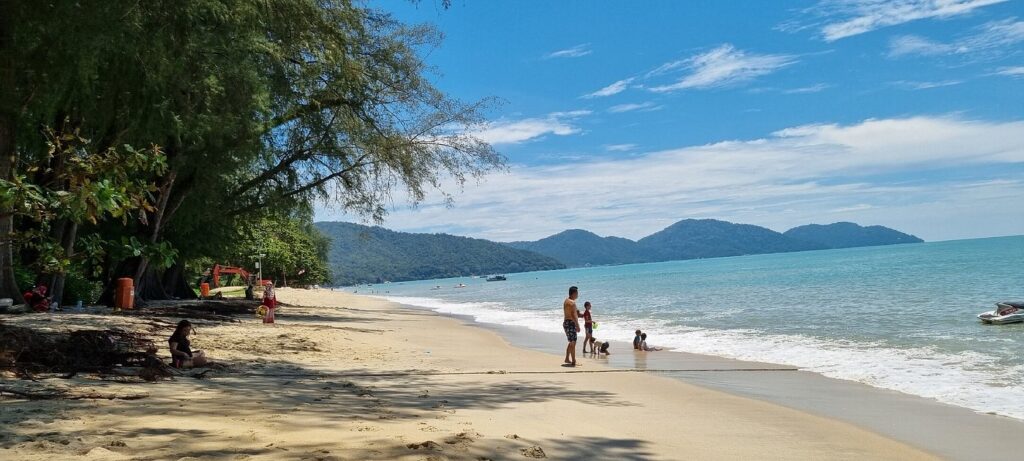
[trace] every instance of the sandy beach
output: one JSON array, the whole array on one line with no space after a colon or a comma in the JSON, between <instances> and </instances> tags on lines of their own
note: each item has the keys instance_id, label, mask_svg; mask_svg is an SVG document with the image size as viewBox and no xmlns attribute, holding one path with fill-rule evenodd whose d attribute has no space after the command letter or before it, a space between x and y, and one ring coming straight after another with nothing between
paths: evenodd
<instances>
[{"instance_id":1,"label":"sandy beach","mask_svg":"<svg viewBox=\"0 0 1024 461\"><path fill-rule=\"evenodd\" d=\"M410 309L378 299L325 290L282 290L277 294L284 303L277 324L268 326L251 317L236 323L198 321L193 345L228 367L194 377L200 369L158 383L117 383L83 376L68 380L53 378L34 383L4 377L4 387L68 389L71 395L91 393L112 397L101 399L24 400L5 396L0 402L0 452L6 460L98 459L177 460L183 459L460 460L547 458L558 459L937 459L931 454L854 425L758 400L691 385L670 377L615 368L595 358L582 358L582 368L564 369L557 351L546 352L513 347L497 333L428 312ZM162 347L170 334L142 318L104 315L64 314L60 320L42 314L4 318L11 325L148 328Z\"/></svg>"}]
</instances>

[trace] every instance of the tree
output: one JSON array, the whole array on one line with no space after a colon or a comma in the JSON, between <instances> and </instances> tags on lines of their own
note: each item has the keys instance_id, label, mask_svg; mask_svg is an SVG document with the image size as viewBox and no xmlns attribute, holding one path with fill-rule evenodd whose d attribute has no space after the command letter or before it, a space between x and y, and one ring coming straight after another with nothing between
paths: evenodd
<instances>
[{"instance_id":1,"label":"tree","mask_svg":"<svg viewBox=\"0 0 1024 461\"><path fill-rule=\"evenodd\" d=\"M503 159L489 145L471 135L489 101L464 105L432 87L418 52L439 42L439 33L425 26L408 27L382 13L341 0L213 0L132 2L70 1L37 2L0 0L0 83L4 83L0 117L0 179L11 180L15 171L37 171L24 181L49 190L63 190L53 173L60 168L60 158L48 156L43 126L90 140L91 152L101 153L120 146L158 146L166 159L166 169L139 171L135 179L153 186L148 204L124 224L89 223L87 247L107 242L101 265L107 282L123 275L135 278L138 300L169 297L165 284L180 294L183 261L201 256L190 249L192 239L216 227L237 228L235 221L262 216L265 208L287 217L317 199L375 220L382 219L395 191L404 190L414 204L448 178L461 182L503 166ZM5 281L13 263L10 237L14 216L8 209L0 209L0 295L19 291ZM67 223L48 228L51 242L59 242L70 255L82 230ZM35 250L19 247L28 256Z\"/></svg>"}]
</instances>

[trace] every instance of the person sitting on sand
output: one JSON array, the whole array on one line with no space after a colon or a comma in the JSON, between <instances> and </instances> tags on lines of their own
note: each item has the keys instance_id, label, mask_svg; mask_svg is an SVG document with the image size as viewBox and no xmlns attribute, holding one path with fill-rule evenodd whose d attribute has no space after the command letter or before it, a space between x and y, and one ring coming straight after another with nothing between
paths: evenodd
<instances>
[{"instance_id":1,"label":"person sitting on sand","mask_svg":"<svg viewBox=\"0 0 1024 461\"><path fill-rule=\"evenodd\" d=\"M179 368L189 368L205 366L209 362L202 350L192 351L190 347L190 342L188 338L193 330L191 323L187 320L181 320L168 341L174 367Z\"/></svg>"},{"instance_id":2,"label":"person sitting on sand","mask_svg":"<svg viewBox=\"0 0 1024 461\"><path fill-rule=\"evenodd\" d=\"M597 354L611 355L609 351L610 342L602 342L598 341L594 343L596 344L597 350L592 347L592 351L596 351Z\"/></svg>"},{"instance_id":3,"label":"person sitting on sand","mask_svg":"<svg viewBox=\"0 0 1024 461\"><path fill-rule=\"evenodd\" d=\"M642 333L641 335L640 350L647 351L658 351L662 350L661 348L648 346L646 342L647 335L646 333Z\"/></svg>"},{"instance_id":4,"label":"person sitting on sand","mask_svg":"<svg viewBox=\"0 0 1024 461\"><path fill-rule=\"evenodd\" d=\"M634 350L641 350L640 346L642 339L641 334L643 333L639 329L635 331L635 336L633 340L633 346Z\"/></svg>"},{"instance_id":5,"label":"person sitting on sand","mask_svg":"<svg viewBox=\"0 0 1024 461\"><path fill-rule=\"evenodd\" d=\"M273 282L268 282L264 290L263 300L262 301L263 305L267 306L267 312L263 320L263 324L273 324L275 319L274 312L276 308L276 296L274 292L274 287Z\"/></svg>"}]
</instances>

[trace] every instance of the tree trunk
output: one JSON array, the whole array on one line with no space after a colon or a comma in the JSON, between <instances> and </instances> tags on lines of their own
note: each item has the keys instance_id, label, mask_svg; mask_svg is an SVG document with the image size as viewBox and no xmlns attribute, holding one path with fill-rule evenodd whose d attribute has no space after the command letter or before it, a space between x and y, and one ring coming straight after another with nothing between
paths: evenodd
<instances>
[{"instance_id":1,"label":"tree trunk","mask_svg":"<svg viewBox=\"0 0 1024 461\"><path fill-rule=\"evenodd\" d=\"M170 298L164 289L161 278L157 276L155 269L150 265L147 257L143 256L138 261L135 272L132 276L137 300L158 300ZM155 244L158 240L164 221L164 217L167 210L169 200L176 176L176 174L172 169L167 176L160 190L158 201L151 226L152 230L149 237L149 244Z\"/></svg>"},{"instance_id":2,"label":"tree trunk","mask_svg":"<svg viewBox=\"0 0 1024 461\"><path fill-rule=\"evenodd\" d=\"M66 258L71 259L74 255L74 244L76 237L78 224L72 221L68 221L64 227L62 238L61 240L64 252ZM66 277L66 273L54 274L54 277L51 286L52 299L58 302L59 305L63 305L64 289ZM86 300L87 303L92 300Z\"/></svg>"},{"instance_id":3,"label":"tree trunk","mask_svg":"<svg viewBox=\"0 0 1024 461\"><path fill-rule=\"evenodd\" d=\"M16 109L14 89L14 46L12 38L11 9L7 2L0 2L0 180L12 179L17 156L15 144L15 120ZM0 211L0 298L12 298L16 304L24 302L23 298L14 276L13 245L13 225L14 221L13 210L5 209Z\"/></svg>"},{"instance_id":4,"label":"tree trunk","mask_svg":"<svg viewBox=\"0 0 1024 461\"><path fill-rule=\"evenodd\" d=\"M198 297L192 288L188 283L184 276L184 264L180 261L175 263L172 267L165 271L163 278L163 286L165 290L172 298L183 299L197 299Z\"/></svg>"}]
</instances>

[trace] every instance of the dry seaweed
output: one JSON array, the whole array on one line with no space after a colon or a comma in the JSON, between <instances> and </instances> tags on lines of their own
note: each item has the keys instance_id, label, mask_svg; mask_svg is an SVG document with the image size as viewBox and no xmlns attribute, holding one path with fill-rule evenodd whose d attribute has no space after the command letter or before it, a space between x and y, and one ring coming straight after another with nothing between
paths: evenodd
<instances>
[{"instance_id":1,"label":"dry seaweed","mask_svg":"<svg viewBox=\"0 0 1024 461\"><path fill-rule=\"evenodd\" d=\"M0 324L0 355L6 362L0 364L22 376L30 376L35 373L66 373L68 377L80 372L106 373L122 367L134 367L141 371L137 375L148 380L154 380L171 375L166 365L155 355L157 350L153 342L142 334L118 329L94 330L79 330L67 332L47 332Z\"/></svg>"}]
</instances>

